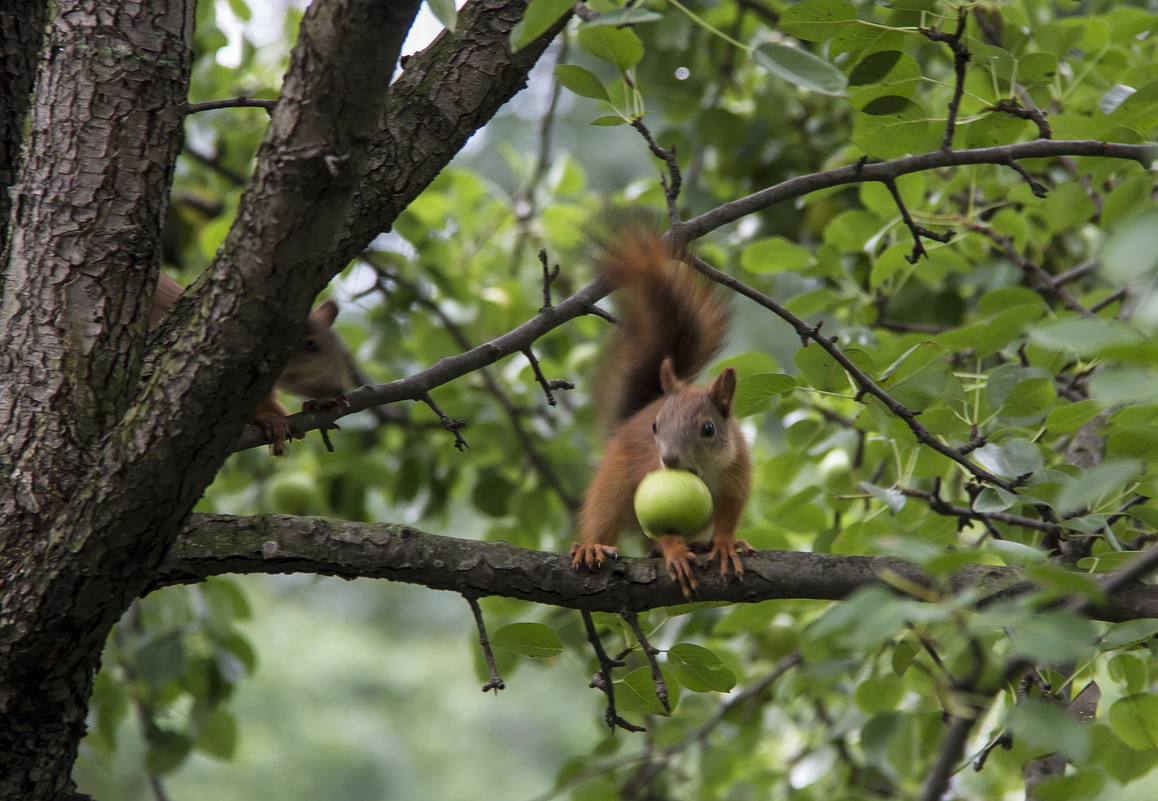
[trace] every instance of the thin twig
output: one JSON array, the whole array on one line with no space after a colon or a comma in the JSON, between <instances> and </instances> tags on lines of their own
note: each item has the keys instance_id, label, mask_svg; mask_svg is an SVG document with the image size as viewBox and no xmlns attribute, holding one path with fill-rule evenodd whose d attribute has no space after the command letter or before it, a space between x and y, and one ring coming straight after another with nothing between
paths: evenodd
<instances>
[{"instance_id":1,"label":"thin twig","mask_svg":"<svg viewBox=\"0 0 1158 801\"><path fill-rule=\"evenodd\" d=\"M931 40L945 43L949 45L954 55L955 84L953 96L948 105L948 109L945 134L942 141L941 150L948 151L952 149L952 142L961 100L963 96L967 64L972 56L963 41L966 26L967 8L963 5L959 11L956 31L950 35L932 28L921 28L917 30Z\"/></svg>"},{"instance_id":2,"label":"thin twig","mask_svg":"<svg viewBox=\"0 0 1158 801\"><path fill-rule=\"evenodd\" d=\"M728 287L772 311L791 325L805 344L810 340L815 342L837 362L850 376L858 388L858 395L868 394L880 400L890 412L904 421L920 443L924 444L959 464L977 479L1011 491L1015 490L1016 484L996 476L968 459L957 450L944 443L916 420L918 413L910 410L890 395L862 370L853 363L836 344L835 339L821 335L819 326L812 326L769 297L748 286L739 280L712 267L701 259L697 258L692 260L695 269L714 281Z\"/></svg>"},{"instance_id":3,"label":"thin twig","mask_svg":"<svg viewBox=\"0 0 1158 801\"><path fill-rule=\"evenodd\" d=\"M561 268L557 263L553 269L550 269L546 249L540 249L538 256L542 269L543 278L542 283L543 303L539 311L541 312L553 308L551 296L551 287L555 280L560 276Z\"/></svg>"},{"instance_id":4,"label":"thin twig","mask_svg":"<svg viewBox=\"0 0 1158 801\"><path fill-rule=\"evenodd\" d=\"M601 690L607 698L607 706L605 712L605 721L610 729L620 728L632 732L642 732L646 729L630 723L619 716L616 710L611 670L624 664L620 658L609 658L597 633L591 613L586 610L580 610L588 641L595 652L600 668L588 686Z\"/></svg>"},{"instance_id":5,"label":"thin twig","mask_svg":"<svg viewBox=\"0 0 1158 801\"><path fill-rule=\"evenodd\" d=\"M1012 100L1001 100L988 110L1002 112L1021 119L1032 121L1038 127L1039 139L1052 139L1052 131L1045 112L1036 108L1024 108Z\"/></svg>"},{"instance_id":6,"label":"thin twig","mask_svg":"<svg viewBox=\"0 0 1158 801\"><path fill-rule=\"evenodd\" d=\"M490 674L490 680L481 687L482 691L487 692L492 690L496 692L505 689L505 684L498 672L487 633L481 609L474 595L463 594L472 611L479 636L479 643L482 648Z\"/></svg>"},{"instance_id":7,"label":"thin twig","mask_svg":"<svg viewBox=\"0 0 1158 801\"><path fill-rule=\"evenodd\" d=\"M652 677L656 687L656 694L665 711L670 712L671 708L665 683L658 662L654 656L659 652L650 645L646 636L639 624L637 614L628 608L620 613L632 630L641 647L643 653L649 664Z\"/></svg>"},{"instance_id":8,"label":"thin twig","mask_svg":"<svg viewBox=\"0 0 1158 801\"><path fill-rule=\"evenodd\" d=\"M1065 536L1066 530L1055 524L1017 515L1001 512L980 513L966 507L949 504L933 492L912 488L899 488L904 496L917 498L928 502L930 509L940 515L978 521L984 523L995 521L1058 536Z\"/></svg>"},{"instance_id":9,"label":"thin twig","mask_svg":"<svg viewBox=\"0 0 1158 801\"><path fill-rule=\"evenodd\" d=\"M564 379L556 379L548 380L543 373L540 365L531 348L527 347L523 352L531 366L536 380L543 390L549 406L556 406L557 402L553 394L555 390L574 390L574 384Z\"/></svg>"},{"instance_id":10,"label":"thin twig","mask_svg":"<svg viewBox=\"0 0 1158 801\"><path fill-rule=\"evenodd\" d=\"M914 248L905 260L910 264L916 264L922 255L928 257L922 242L922 237L927 238L946 245L956 233L951 230L938 234L916 224L913 219L898 189L895 179L886 179L884 183L892 196L905 224L912 234L914 241Z\"/></svg>"},{"instance_id":11,"label":"thin twig","mask_svg":"<svg viewBox=\"0 0 1158 801\"><path fill-rule=\"evenodd\" d=\"M674 147L670 150L665 150L657 144L646 126L640 118L631 120L631 124L643 137L653 155L662 160L666 164L670 181L661 177L667 203L670 224L674 225L679 222L679 215L677 205L677 201L682 185L682 179Z\"/></svg>"},{"instance_id":12,"label":"thin twig","mask_svg":"<svg viewBox=\"0 0 1158 801\"><path fill-rule=\"evenodd\" d=\"M453 434L455 438L455 448L461 451L468 450L471 448L459 431L467 425L465 420L448 417L428 393L422 393L419 398L422 402L426 403L437 416L445 429Z\"/></svg>"}]
</instances>

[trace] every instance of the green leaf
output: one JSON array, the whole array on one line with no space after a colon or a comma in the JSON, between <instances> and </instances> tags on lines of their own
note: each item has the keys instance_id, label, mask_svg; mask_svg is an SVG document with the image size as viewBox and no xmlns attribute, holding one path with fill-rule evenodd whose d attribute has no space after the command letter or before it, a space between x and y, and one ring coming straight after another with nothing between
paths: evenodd
<instances>
[{"instance_id":1,"label":"green leaf","mask_svg":"<svg viewBox=\"0 0 1158 801\"><path fill-rule=\"evenodd\" d=\"M856 22L856 14L854 6L845 0L805 0L787 7L781 15L779 25L784 32L806 41L821 41L832 38L843 32L852 24Z\"/></svg>"},{"instance_id":2,"label":"green leaf","mask_svg":"<svg viewBox=\"0 0 1158 801\"><path fill-rule=\"evenodd\" d=\"M906 690L905 684L895 676L887 676L871 677L860 683L856 688L854 695L854 700L858 708L867 713L874 714L891 711L897 707L903 697Z\"/></svg>"},{"instance_id":3,"label":"green leaf","mask_svg":"<svg viewBox=\"0 0 1158 801\"><path fill-rule=\"evenodd\" d=\"M746 247L741 254L741 265L748 271L759 274L769 274L781 272L798 272L809 266L814 260L810 251L782 236L776 236L758 240Z\"/></svg>"},{"instance_id":4,"label":"green leaf","mask_svg":"<svg viewBox=\"0 0 1158 801\"><path fill-rule=\"evenodd\" d=\"M1005 478L1015 478L1032 473L1044 466L1044 460L1038 448L1032 441L1018 438L999 444L990 443L974 451L975 461L987 470Z\"/></svg>"},{"instance_id":5,"label":"green leaf","mask_svg":"<svg viewBox=\"0 0 1158 801\"><path fill-rule=\"evenodd\" d=\"M200 752L212 757L222 760L231 760L236 750L237 740L237 725L233 717L225 709L217 708L210 712L199 724L195 748Z\"/></svg>"},{"instance_id":6,"label":"green leaf","mask_svg":"<svg viewBox=\"0 0 1158 801\"><path fill-rule=\"evenodd\" d=\"M877 51L866 56L849 74L850 100L854 108L862 109L872 101L885 96L913 97L922 78L920 67L912 57L905 53L897 51Z\"/></svg>"},{"instance_id":7,"label":"green leaf","mask_svg":"<svg viewBox=\"0 0 1158 801\"><path fill-rule=\"evenodd\" d=\"M539 658L554 657L563 651L561 639L549 626L536 623L516 623L504 626L496 631L491 638L492 646L530 657Z\"/></svg>"},{"instance_id":8,"label":"green leaf","mask_svg":"<svg viewBox=\"0 0 1158 801\"><path fill-rule=\"evenodd\" d=\"M883 488L872 484L868 482L862 481L859 486L875 498L885 504L894 515L903 510L906 502L906 498L900 491L895 488Z\"/></svg>"},{"instance_id":9,"label":"green leaf","mask_svg":"<svg viewBox=\"0 0 1158 801\"><path fill-rule=\"evenodd\" d=\"M643 714L670 716L670 712L665 710L656 693L656 686L649 667L641 667L628 674L622 681L615 684L615 696L617 705L621 710ZM660 668L666 687L671 710L676 710L680 694L680 685L668 671Z\"/></svg>"},{"instance_id":10,"label":"green leaf","mask_svg":"<svg viewBox=\"0 0 1158 801\"><path fill-rule=\"evenodd\" d=\"M1128 645L1136 645L1148 640L1158 633L1158 618L1140 618L1132 620L1111 624L1099 641L1099 647L1103 650L1112 650Z\"/></svg>"},{"instance_id":11,"label":"green leaf","mask_svg":"<svg viewBox=\"0 0 1158 801\"><path fill-rule=\"evenodd\" d=\"M624 8L600 12L595 18L583 21L586 27L632 25L660 21L665 18L662 14L648 10L640 6L630 6Z\"/></svg>"},{"instance_id":12,"label":"green leaf","mask_svg":"<svg viewBox=\"0 0 1158 801\"><path fill-rule=\"evenodd\" d=\"M1018 384L1006 398L1001 411L1004 417L1021 419L1041 416L1053 407L1058 396L1053 378L1030 378Z\"/></svg>"},{"instance_id":13,"label":"green leaf","mask_svg":"<svg viewBox=\"0 0 1158 801\"><path fill-rule=\"evenodd\" d=\"M847 79L838 69L829 62L806 51L778 44L762 44L755 49L754 54L757 63L773 74L801 88L822 94L837 96L844 95L847 87Z\"/></svg>"},{"instance_id":14,"label":"green leaf","mask_svg":"<svg viewBox=\"0 0 1158 801\"><path fill-rule=\"evenodd\" d=\"M903 51L905 47L905 37L900 31L875 25L870 25L858 21L841 29L840 33L829 44L829 53L832 58L845 53L849 53L861 58L871 53L883 50Z\"/></svg>"},{"instance_id":15,"label":"green leaf","mask_svg":"<svg viewBox=\"0 0 1158 801\"><path fill-rule=\"evenodd\" d=\"M1158 373L1150 369L1135 367L1105 369L1096 373L1090 381L1090 392L1101 405L1106 406L1149 401L1158 396Z\"/></svg>"},{"instance_id":16,"label":"green leaf","mask_svg":"<svg viewBox=\"0 0 1158 801\"><path fill-rule=\"evenodd\" d=\"M554 68L553 74L557 82L573 93L585 97L610 102L610 97L603 85L593 73L581 67L573 65L559 65Z\"/></svg>"},{"instance_id":17,"label":"green leaf","mask_svg":"<svg viewBox=\"0 0 1158 801\"><path fill-rule=\"evenodd\" d=\"M952 376L948 359L949 352L947 348L933 341L925 341L911 348L883 372L881 384L895 399L910 409L922 410L947 396Z\"/></svg>"},{"instance_id":18,"label":"green leaf","mask_svg":"<svg viewBox=\"0 0 1158 801\"><path fill-rule=\"evenodd\" d=\"M454 0L425 0L428 6L437 18L447 30L454 32L457 20L457 14Z\"/></svg>"},{"instance_id":19,"label":"green leaf","mask_svg":"<svg viewBox=\"0 0 1158 801\"><path fill-rule=\"evenodd\" d=\"M1108 459L1083 473L1082 478L1063 488L1053 506L1060 515L1068 515L1083 509L1096 509L1102 504L1115 498L1134 482L1142 471L1142 465L1139 461L1131 459Z\"/></svg>"},{"instance_id":20,"label":"green leaf","mask_svg":"<svg viewBox=\"0 0 1158 801\"><path fill-rule=\"evenodd\" d=\"M512 51L517 51L544 34L551 27L565 14L571 10L573 3L568 0L531 0L527 7L524 17L512 30L510 36L511 47Z\"/></svg>"},{"instance_id":21,"label":"green leaf","mask_svg":"<svg viewBox=\"0 0 1158 801\"><path fill-rule=\"evenodd\" d=\"M1017 496L1013 493L998 487L986 487L979 493L972 506L973 510L979 513L988 514L1005 511L1017 502Z\"/></svg>"},{"instance_id":22,"label":"green leaf","mask_svg":"<svg viewBox=\"0 0 1158 801\"><path fill-rule=\"evenodd\" d=\"M843 392L849 390L849 382L843 367L834 360L826 351L814 344L797 350L794 356L793 360L807 382L813 387L824 391L837 392Z\"/></svg>"},{"instance_id":23,"label":"green leaf","mask_svg":"<svg viewBox=\"0 0 1158 801\"><path fill-rule=\"evenodd\" d=\"M922 648L915 638L907 637L897 643L893 650L891 661L892 670L896 676L901 677L905 675L917 654L921 652Z\"/></svg>"},{"instance_id":24,"label":"green leaf","mask_svg":"<svg viewBox=\"0 0 1158 801\"><path fill-rule=\"evenodd\" d=\"M1135 276L1153 274L1158 268L1158 209L1148 208L1122 222L1106 241L1101 252L1102 262L1108 277L1117 282L1121 282Z\"/></svg>"},{"instance_id":25,"label":"green leaf","mask_svg":"<svg viewBox=\"0 0 1158 801\"><path fill-rule=\"evenodd\" d=\"M1158 763L1158 751L1151 752L1145 751L1141 752L1128 746L1115 734L1110 726L1099 724L1092 726L1092 734L1095 742L1094 751L1091 758L1093 762L1103 767L1109 776L1121 784L1127 784L1151 771Z\"/></svg>"},{"instance_id":26,"label":"green leaf","mask_svg":"<svg viewBox=\"0 0 1158 801\"><path fill-rule=\"evenodd\" d=\"M595 126L610 127L628 124L627 120L620 116L606 115L608 116L602 116L591 121L589 124Z\"/></svg>"},{"instance_id":27,"label":"green leaf","mask_svg":"<svg viewBox=\"0 0 1158 801\"><path fill-rule=\"evenodd\" d=\"M1158 696L1151 693L1139 693L1123 697L1110 706L1108 720L1113 731L1127 746L1140 751L1153 752L1158 749Z\"/></svg>"},{"instance_id":28,"label":"green leaf","mask_svg":"<svg viewBox=\"0 0 1158 801\"><path fill-rule=\"evenodd\" d=\"M1058 433L1071 433L1098 415L1102 407L1096 400L1085 400L1054 408L1045 419L1045 428Z\"/></svg>"},{"instance_id":29,"label":"green leaf","mask_svg":"<svg viewBox=\"0 0 1158 801\"><path fill-rule=\"evenodd\" d=\"M797 383L791 376L780 374L760 374L741 379L737 387L734 403L735 414L739 417L746 417L769 408L771 398L791 392L797 388Z\"/></svg>"},{"instance_id":30,"label":"green leaf","mask_svg":"<svg viewBox=\"0 0 1158 801\"><path fill-rule=\"evenodd\" d=\"M701 646L687 643L680 643L668 650L668 665L684 687L694 692L728 692L736 685L736 675L725 666L718 656L708 649Z\"/></svg>"},{"instance_id":31,"label":"green leaf","mask_svg":"<svg viewBox=\"0 0 1158 801\"><path fill-rule=\"evenodd\" d=\"M998 540L994 539L987 542L984 551L998 554L1007 566L1022 566L1044 562L1047 558L1045 553L1031 546L1009 540Z\"/></svg>"},{"instance_id":32,"label":"green leaf","mask_svg":"<svg viewBox=\"0 0 1158 801\"><path fill-rule=\"evenodd\" d=\"M1097 798L1105 785L1106 779L1100 768L1092 770L1078 770L1064 775L1048 777L1033 785L1033 798L1037 801L1080 801Z\"/></svg>"},{"instance_id":33,"label":"green leaf","mask_svg":"<svg viewBox=\"0 0 1158 801\"><path fill-rule=\"evenodd\" d=\"M1080 357L1095 357L1107 350L1135 344L1142 341L1142 336L1136 329L1123 323L1095 318L1078 318L1077 317L1043 323L1033 328L1031 338L1035 343L1052 350L1070 350ZM1158 249L1158 238L1153 246Z\"/></svg>"},{"instance_id":34,"label":"green leaf","mask_svg":"<svg viewBox=\"0 0 1158 801\"><path fill-rule=\"evenodd\" d=\"M871 156L883 159L891 159L922 151L929 140L929 119L922 107L908 98L896 94L877 98L866 104L854 118L852 143Z\"/></svg>"},{"instance_id":35,"label":"green leaf","mask_svg":"<svg viewBox=\"0 0 1158 801\"><path fill-rule=\"evenodd\" d=\"M155 692L160 690L182 673L186 665L184 648L179 636L175 634L164 634L148 642L137 651L134 657L134 667L137 677Z\"/></svg>"},{"instance_id":36,"label":"green leaf","mask_svg":"<svg viewBox=\"0 0 1158 801\"><path fill-rule=\"evenodd\" d=\"M614 65L623 73L634 66L642 59L644 51L643 44L635 33L627 29L599 26L593 27L587 26L579 30L578 38L580 45L593 56Z\"/></svg>"},{"instance_id":37,"label":"green leaf","mask_svg":"<svg viewBox=\"0 0 1158 801\"><path fill-rule=\"evenodd\" d=\"M192 749L192 740L184 734L159 728L154 725L146 727L147 750L145 756L145 765L150 774L161 776L171 772L181 766L185 761Z\"/></svg>"},{"instance_id":38,"label":"green leaf","mask_svg":"<svg viewBox=\"0 0 1158 801\"><path fill-rule=\"evenodd\" d=\"M1000 625L1007 628L1014 650L1027 658L1041 662L1061 662L1077 659L1087 655L1095 638L1094 624L1089 620L1070 613L1036 610L1020 607L1013 610L1000 610L995 608L993 614L985 613L979 616L979 625Z\"/></svg>"}]
</instances>

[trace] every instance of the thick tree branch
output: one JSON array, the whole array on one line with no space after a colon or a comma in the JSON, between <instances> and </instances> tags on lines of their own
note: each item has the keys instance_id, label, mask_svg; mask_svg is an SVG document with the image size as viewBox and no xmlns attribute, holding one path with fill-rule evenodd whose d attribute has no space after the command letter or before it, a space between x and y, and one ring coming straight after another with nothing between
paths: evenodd
<instances>
[{"instance_id":1,"label":"thick tree branch","mask_svg":"<svg viewBox=\"0 0 1158 801\"><path fill-rule=\"evenodd\" d=\"M331 276L364 250L379 233L390 230L398 214L428 185L465 143L506 102L525 87L530 71L546 48L571 17L567 14L541 37L512 54L508 35L525 13L526 0L472 0L459 11L456 31L444 31L426 50L405 60L403 71L391 88L391 112L373 143L371 159L350 213L347 233L330 264Z\"/></svg>"},{"instance_id":2,"label":"thick tree branch","mask_svg":"<svg viewBox=\"0 0 1158 801\"><path fill-rule=\"evenodd\" d=\"M152 587L200 581L210 576L228 573L314 573L348 578L381 578L477 596L495 595L568 608L615 613L687 603L678 585L668 577L661 559L622 558L600 573L573 570L566 555L525 549L501 542L480 542L430 534L407 526L269 515L253 517L194 515L159 567ZM744 558L746 571L741 582L706 568L699 577L698 600L746 603L789 598L840 600L864 586L882 584L890 574L925 585L930 580L911 564L893 558L772 551L761 551ZM1018 569L977 565L955 573L947 589L981 588L989 602L1022 594L1034 589ZM1115 621L1158 616L1158 586L1129 583L1113 592L1108 606L1089 612L1096 619Z\"/></svg>"},{"instance_id":3,"label":"thick tree branch","mask_svg":"<svg viewBox=\"0 0 1158 801\"><path fill-rule=\"evenodd\" d=\"M986 164L1008 165L1011 161L1030 158L1051 158L1063 156L1107 157L1135 161L1146 167L1158 156L1158 147L1151 145L1135 145L1094 141L1068 141L1037 140L1009 145L968 150L938 151L876 164L854 164L822 172L797 177L723 205L673 227L673 246L683 246L723 226L787 200L793 199L821 189L870 181L884 182L911 173L947 167Z\"/></svg>"}]
</instances>

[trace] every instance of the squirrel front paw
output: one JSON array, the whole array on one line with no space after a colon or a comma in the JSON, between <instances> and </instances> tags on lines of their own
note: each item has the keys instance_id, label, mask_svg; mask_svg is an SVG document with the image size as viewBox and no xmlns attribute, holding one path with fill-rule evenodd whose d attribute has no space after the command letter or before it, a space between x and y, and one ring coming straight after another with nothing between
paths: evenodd
<instances>
[{"instance_id":1,"label":"squirrel front paw","mask_svg":"<svg viewBox=\"0 0 1158 801\"><path fill-rule=\"evenodd\" d=\"M571 546L570 555L572 566L577 570L584 567L592 571L599 570L608 559L619 559L619 552L615 547L601 544L585 544L576 542Z\"/></svg>"},{"instance_id":2,"label":"squirrel front paw","mask_svg":"<svg viewBox=\"0 0 1158 801\"><path fill-rule=\"evenodd\" d=\"M255 416L253 423L261 427L270 443L270 450L276 457L285 454L285 447L291 436L291 429L286 417L270 412L259 411Z\"/></svg>"},{"instance_id":3,"label":"squirrel front paw","mask_svg":"<svg viewBox=\"0 0 1158 801\"><path fill-rule=\"evenodd\" d=\"M688 546L686 542L682 537L674 536L662 536L658 540L668 575L678 583L685 598L691 599L695 594L698 585L692 569L700 564L700 559Z\"/></svg>"}]
</instances>

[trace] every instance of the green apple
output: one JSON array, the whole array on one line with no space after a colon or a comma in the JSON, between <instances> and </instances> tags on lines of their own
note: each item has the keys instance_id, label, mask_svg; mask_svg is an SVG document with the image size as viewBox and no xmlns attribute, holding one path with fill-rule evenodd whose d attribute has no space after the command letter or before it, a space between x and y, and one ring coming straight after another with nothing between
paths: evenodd
<instances>
[{"instance_id":1,"label":"green apple","mask_svg":"<svg viewBox=\"0 0 1158 801\"><path fill-rule=\"evenodd\" d=\"M686 536L696 533L706 525L711 517L713 509L710 492L702 480L691 472L675 469L662 469L646 475L640 483L634 497L634 506L637 517L647 536L674 535Z\"/></svg>"},{"instance_id":2,"label":"green apple","mask_svg":"<svg viewBox=\"0 0 1158 801\"><path fill-rule=\"evenodd\" d=\"M313 476L301 471L280 471L272 476L266 483L266 490L270 505L274 512L281 514L302 515L313 515L322 514L325 510L324 500L317 481Z\"/></svg>"}]
</instances>

